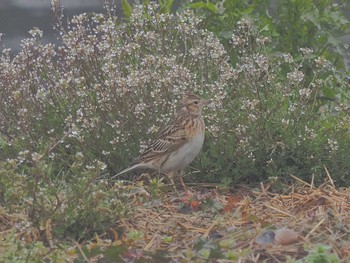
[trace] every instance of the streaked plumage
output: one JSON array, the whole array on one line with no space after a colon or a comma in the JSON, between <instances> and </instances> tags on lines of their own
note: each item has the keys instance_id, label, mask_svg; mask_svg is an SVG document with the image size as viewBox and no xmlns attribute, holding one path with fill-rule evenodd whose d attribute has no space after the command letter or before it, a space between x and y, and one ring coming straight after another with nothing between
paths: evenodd
<instances>
[{"instance_id":1,"label":"streaked plumage","mask_svg":"<svg viewBox=\"0 0 350 263\"><path fill-rule=\"evenodd\" d=\"M198 154L203 144L205 131L205 124L201 114L201 110L209 101L202 99L198 96L193 94L185 94L181 102L178 110L173 121L159 134L157 138L138 158L131 166L113 177L117 176L137 168L148 168L167 173L171 181L173 182L173 177L181 170L190 164ZM180 180L184 187L185 188L180 174Z\"/></svg>"}]
</instances>

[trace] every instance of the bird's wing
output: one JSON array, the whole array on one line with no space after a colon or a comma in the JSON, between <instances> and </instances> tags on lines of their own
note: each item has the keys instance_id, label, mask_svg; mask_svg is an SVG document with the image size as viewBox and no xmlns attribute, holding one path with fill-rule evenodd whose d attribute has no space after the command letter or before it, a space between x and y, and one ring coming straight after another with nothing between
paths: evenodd
<instances>
[{"instance_id":1,"label":"bird's wing","mask_svg":"<svg viewBox=\"0 0 350 263\"><path fill-rule=\"evenodd\" d=\"M159 135L157 139L141 154L138 161L144 161L149 160L166 153L174 151L178 149L188 141L188 136L186 135L186 131L181 122L175 121L164 129Z\"/></svg>"}]
</instances>

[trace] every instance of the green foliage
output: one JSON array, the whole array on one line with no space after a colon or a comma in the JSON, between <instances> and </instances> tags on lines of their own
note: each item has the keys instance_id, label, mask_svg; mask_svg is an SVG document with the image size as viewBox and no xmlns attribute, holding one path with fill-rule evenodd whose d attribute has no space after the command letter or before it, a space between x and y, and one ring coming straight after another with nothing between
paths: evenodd
<instances>
[{"instance_id":1,"label":"green foliage","mask_svg":"<svg viewBox=\"0 0 350 263\"><path fill-rule=\"evenodd\" d=\"M159 180L159 178L152 178L150 179L149 180L149 188L152 198L156 199L160 197L162 190L164 186L164 183Z\"/></svg>"},{"instance_id":2,"label":"green foliage","mask_svg":"<svg viewBox=\"0 0 350 263\"><path fill-rule=\"evenodd\" d=\"M210 11L211 13L216 14L218 13L218 10L216 5L210 2L193 2L195 3L191 3L188 5L190 8L197 9L205 9Z\"/></svg>"},{"instance_id":3,"label":"green foliage","mask_svg":"<svg viewBox=\"0 0 350 263\"><path fill-rule=\"evenodd\" d=\"M244 18L254 19L260 31L271 38L273 43L272 47L281 52L291 53L293 56L299 54L299 49L307 47L313 49L317 55L321 55L331 61L339 69L345 69L345 61L349 59L349 54L346 48L346 44L341 40L341 36L349 33L350 24L342 12L345 3L334 4L334 0L289 0L273 1L269 0L259 1L236 0L232 1L225 1L214 0L210 1L198 1L188 4L188 7L195 9L200 16L202 17L206 27L220 37L223 43L229 48L229 40L238 21Z\"/></svg>"},{"instance_id":4,"label":"green foliage","mask_svg":"<svg viewBox=\"0 0 350 263\"><path fill-rule=\"evenodd\" d=\"M77 155L70 169L56 174L51 174L52 170L51 162L45 158L41 158L40 154L27 151L25 152L20 152L18 159L9 159L5 162L0 162L0 205L6 207L8 213L15 213L21 211L27 211L28 218L35 228L44 228L49 220L55 225L53 235L57 238L69 237L78 239L89 237L95 233L103 232L109 226L114 225L115 219L120 216L125 216L128 210L125 204L127 199L126 195L127 189L117 186L111 189L106 180L99 179L106 166L97 161L89 165L84 165L81 156Z\"/></svg>"},{"instance_id":5,"label":"green foliage","mask_svg":"<svg viewBox=\"0 0 350 263\"><path fill-rule=\"evenodd\" d=\"M261 15L261 17L268 7L270 1L266 0L255 0L251 1L243 0L234 0L230 1L216 0L211 1L193 1L185 6L188 8L194 9L199 16L203 19L203 23L209 30L213 32L221 38L224 42L228 44L227 40L229 40L238 21L243 18L249 16L255 17Z\"/></svg>"},{"instance_id":6,"label":"green foliage","mask_svg":"<svg viewBox=\"0 0 350 263\"><path fill-rule=\"evenodd\" d=\"M160 0L158 1L161 11L164 13L168 13L170 12L172 7L173 7L174 1L175 0Z\"/></svg>"},{"instance_id":7,"label":"green foliage","mask_svg":"<svg viewBox=\"0 0 350 263\"><path fill-rule=\"evenodd\" d=\"M330 252L330 247L319 245L319 246L315 248L315 250L310 252L303 260L303 262L318 263L336 263L340 262L340 261L337 255L333 253Z\"/></svg>"},{"instance_id":8,"label":"green foliage","mask_svg":"<svg viewBox=\"0 0 350 263\"><path fill-rule=\"evenodd\" d=\"M237 261L241 258L244 258L252 252L250 249L242 250L237 250L234 248L236 244L237 240L231 239L223 239L219 241L214 238L213 240L201 238L198 238L195 242L191 251L191 253L188 253L186 259L191 262L192 261L207 261L214 260L214 261L219 259Z\"/></svg>"},{"instance_id":9,"label":"green foliage","mask_svg":"<svg viewBox=\"0 0 350 263\"><path fill-rule=\"evenodd\" d=\"M84 247L82 250L85 256L81 255L74 261L75 263L86 262L87 259L93 259L97 257L102 261L107 262L136 262L141 263L164 262L169 262L170 259L166 253L162 251L159 251L155 253L150 253L152 252L138 250L124 246L119 245L117 246L111 246L106 248L96 247L92 249Z\"/></svg>"},{"instance_id":10,"label":"green foliage","mask_svg":"<svg viewBox=\"0 0 350 263\"><path fill-rule=\"evenodd\" d=\"M202 156L202 162L209 163L212 171L217 171L223 182L247 180L260 180L292 173L306 179L312 174L316 175L316 181L322 181L324 165L330 168L340 184L348 184L347 175L347 159L350 153L346 148L348 141L348 121L349 113L347 104L348 98L346 77L334 68L345 68L333 63L335 57L346 57L340 51L342 47L326 50L324 45L315 39L320 35L326 35L328 40L332 38L331 34L345 34L348 23L335 7L330 10L328 1L324 1L323 6L315 7L313 1L292 1L294 10L286 8L273 17L265 17L268 3L260 2L260 7L253 2L249 9L244 1L225 1L220 15L214 17L202 10L198 11L209 23L205 25L220 37L227 48L237 74L235 84L227 91L228 95L224 101L225 115L218 115L229 120L219 127L227 133L220 135L220 141L211 137L207 140L212 143ZM323 15L318 18L318 27L313 36L306 32L303 36L293 34L293 30L302 33L293 21L275 22L294 13L295 18L304 19L305 12L323 7ZM328 23L335 25L340 23L328 18L339 15L343 26L337 31L331 30L329 24L320 23L326 16ZM295 39L292 49L284 44L294 42L281 32L288 34ZM259 17L259 22L253 24L255 20L238 18L249 17ZM191 7L200 8L201 2L190 4ZM248 12L244 15L239 12L242 8ZM300 22L308 31L308 24ZM230 6L235 2L236 7ZM225 173L221 168L225 166ZM236 156L231 159L227 156ZM218 7L220 2L215 2Z\"/></svg>"},{"instance_id":11,"label":"green foliage","mask_svg":"<svg viewBox=\"0 0 350 263\"><path fill-rule=\"evenodd\" d=\"M344 16L341 9L342 5L335 5L333 0L316 1L312 0L304 1L300 0L296 1L284 0L279 2L277 9L277 16L274 22L274 26L278 35L278 49L296 54L301 47L308 47L314 49L317 55L321 55L332 61L338 68L345 69L344 58L350 58L346 49L345 44L340 37L349 32L350 22Z\"/></svg>"},{"instance_id":12,"label":"green foliage","mask_svg":"<svg viewBox=\"0 0 350 263\"><path fill-rule=\"evenodd\" d=\"M289 174L294 174L307 180L313 173L316 177L316 181L323 182L324 166L332 170L331 174L336 176L339 184L348 184L348 167L347 163L350 153L346 146L349 142L348 129L349 110L347 104L348 96L346 92L348 86L346 79L342 79L339 73L334 73L334 69L329 61L319 57L310 49L300 49L298 54L294 58L291 54L271 53L270 39L258 33L258 29L248 20L241 20L232 39L233 48L240 51L236 54L235 82L227 92L223 105L223 110L217 113L217 118L221 120L228 120L219 125L222 132L218 138L209 137L201 160L213 171L210 175L223 178L226 183L228 174L234 182L245 180L263 180L269 177L282 176Z\"/></svg>"},{"instance_id":13,"label":"green foliage","mask_svg":"<svg viewBox=\"0 0 350 263\"><path fill-rule=\"evenodd\" d=\"M129 3L128 0L122 0L122 3L123 13L126 18L130 18L132 13L132 7Z\"/></svg>"},{"instance_id":14,"label":"green foliage","mask_svg":"<svg viewBox=\"0 0 350 263\"><path fill-rule=\"evenodd\" d=\"M44 245L43 242L38 241L38 242L27 243L22 240L18 240L18 239L13 231L6 236L6 238L4 234L0 243L0 262L13 262L26 263L43 262L43 259L49 262L67 262L71 259L64 250L52 249Z\"/></svg>"}]
</instances>

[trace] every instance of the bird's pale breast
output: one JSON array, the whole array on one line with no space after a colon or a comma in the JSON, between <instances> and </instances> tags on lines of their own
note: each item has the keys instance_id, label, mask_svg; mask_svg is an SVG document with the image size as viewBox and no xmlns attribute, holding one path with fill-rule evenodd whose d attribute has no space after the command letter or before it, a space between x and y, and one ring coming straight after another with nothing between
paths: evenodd
<instances>
[{"instance_id":1,"label":"bird's pale breast","mask_svg":"<svg viewBox=\"0 0 350 263\"><path fill-rule=\"evenodd\" d=\"M163 164L162 171L180 170L184 168L190 164L199 153L202 147L204 141L205 129L204 123L201 118L196 120L192 124L188 124L192 127L186 130L190 132L189 136L189 140L177 150L173 152L168 156L167 161Z\"/></svg>"}]
</instances>

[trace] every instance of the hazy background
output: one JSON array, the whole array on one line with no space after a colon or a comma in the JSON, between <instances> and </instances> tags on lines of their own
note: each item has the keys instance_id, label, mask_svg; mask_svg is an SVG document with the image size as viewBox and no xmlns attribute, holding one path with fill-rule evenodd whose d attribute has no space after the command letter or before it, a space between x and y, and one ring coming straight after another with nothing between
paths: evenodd
<instances>
[{"instance_id":1,"label":"hazy background","mask_svg":"<svg viewBox=\"0 0 350 263\"><path fill-rule=\"evenodd\" d=\"M44 42L56 42L57 37L57 32L53 28L53 19L50 6L51 0L0 0L0 33L3 33L2 40L0 44L0 49L4 48L10 48L17 52L20 47L20 41L29 36L28 31L34 27L37 27L43 30ZM65 19L70 18L74 15L84 12L104 12L102 0L61 0L64 8Z\"/></svg>"}]
</instances>

